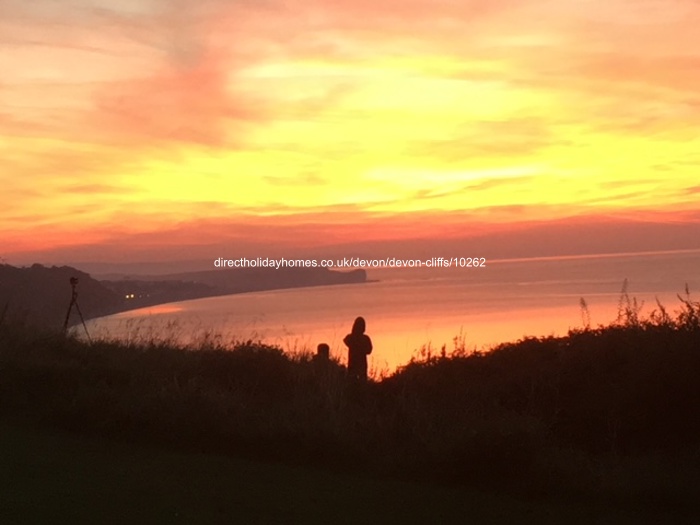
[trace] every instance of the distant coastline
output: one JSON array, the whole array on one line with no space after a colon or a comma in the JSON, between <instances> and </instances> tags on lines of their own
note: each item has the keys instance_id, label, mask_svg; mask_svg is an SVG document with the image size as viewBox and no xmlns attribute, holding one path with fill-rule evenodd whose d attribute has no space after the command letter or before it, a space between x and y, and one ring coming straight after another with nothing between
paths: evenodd
<instances>
[{"instance_id":1,"label":"distant coastline","mask_svg":"<svg viewBox=\"0 0 700 525\"><path fill-rule=\"evenodd\" d=\"M346 272L335 271L324 268L304 268L272 269L262 268L260 269L223 269L162 275L144 276L137 278L125 278L98 281L104 286L124 298L124 311L173 302L210 297L271 290L342 284L358 284L368 282L365 270L354 270Z\"/></svg>"},{"instance_id":2,"label":"distant coastline","mask_svg":"<svg viewBox=\"0 0 700 525\"><path fill-rule=\"evenodd\" d=\"M108 280L97 280L87 273L70 266L48 267L38 264L27 267L16 267L6 264L0 266L0 312L3 322L18 322L49 328L61 328L65 320L72 293L70 279L77 278L78 302L82 316L85 320L150 306L193 299L260 291L340 284L359 284L368 282L365 270L354 270L347 272L332 271L325 268L253 269L226 269L153 276L124 277L114 276ZM77 310L68 320L70 326L80 323Z\"/></svg>"}]
</instances>

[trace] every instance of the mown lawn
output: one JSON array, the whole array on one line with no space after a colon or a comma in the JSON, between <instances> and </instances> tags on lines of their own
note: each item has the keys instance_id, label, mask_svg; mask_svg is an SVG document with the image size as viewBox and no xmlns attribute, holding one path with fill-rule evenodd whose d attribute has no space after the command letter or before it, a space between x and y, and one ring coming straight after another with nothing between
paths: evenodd
<instances>
[{"instance_id":1,"label":"mown lawn","mask_svg":"<svg viewBox=\"0 0 700 525\"><path fill-rule=\"evenodd\" d=\"M0 431L0 523L293 523L568 523L652 523L665 516L644 514L633 509L611 509L602 504L530 502L464 489L348 475L306 468L244 460L209 454L185 453L114 442L45 430L24 424L1 423Z\"/></svg>"}]
</instances>

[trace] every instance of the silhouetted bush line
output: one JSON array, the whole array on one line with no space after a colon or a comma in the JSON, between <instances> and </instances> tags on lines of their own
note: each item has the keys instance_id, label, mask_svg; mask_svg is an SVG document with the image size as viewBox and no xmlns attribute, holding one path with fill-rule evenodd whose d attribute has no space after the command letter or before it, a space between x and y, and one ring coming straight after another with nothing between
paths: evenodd
<instances>
[{"instance_id":1,"label":"silhouetted bush line","mask_svg":"<svg viewBox=\"0 0 700 525\"><path fill-rule=\"evenodd\" d=\"M413 478L530 492L611 491L669 499L685 497L696 489L700 471L700 328L697 322L698 303L688 302L677 318L651 316L649 320L623 318L611 326L572 331L565 337L529 338L499 346L488 352L467 351L463 344L434 356L429 347L415 360L382 380L359 384L348 382L340 365L332 361L326 366L303 355L289 356L276 347L250 341L237 343L232 350L207 343L203 348L187 350L167 343L127 344L105 341L88 344L77 339L12 325L0 327L0 409L6 417L31 419L58 427L119 439L152 442L162 445L341 468L361 469Z\"/></svg>"}]
</instances>

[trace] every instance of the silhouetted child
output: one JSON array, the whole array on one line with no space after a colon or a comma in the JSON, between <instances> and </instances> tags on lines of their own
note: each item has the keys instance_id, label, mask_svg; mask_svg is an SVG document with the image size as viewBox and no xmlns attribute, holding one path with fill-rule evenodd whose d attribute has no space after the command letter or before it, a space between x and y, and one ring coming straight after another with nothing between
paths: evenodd
<instances>
[{"instance_id":1,"label":"silhouetted child","mask_svg":"<svg viewBox=\"0 0 700 525\"><path fill-rule=\"evenodd\" d=\"M329 361L329 345L325 343L320 343L317 347L317 351L315 359L319 361Z\"/></svg>"},{"instance_id":2,"label":"silhouetted child","mask_svg":"<svg viewBox=\"0 0 700 525\"><path fill-rule=\"evenodd\" d=\"M368 335L365 334L366 324L363 317L357 317L354 322L351 333L346 336L343 341L348 348L348 374L352 379L367 380L367 357L372 351L372 342Z\"/></svg>"},{"instance_id":3,"label":"silhouetted child","mask_svg":"<svg viewBox=\"0 0 700 525\"><path fill-rule=\"evenodd\" d=\"M315 375L320 382L321 387L325 390L332 388L345 376L345 368L335 361L330 358L330 349L328 344L324 343L320 343L317 347L317 352L312 358L312 362Z\"/></svg>"}]
</instances>

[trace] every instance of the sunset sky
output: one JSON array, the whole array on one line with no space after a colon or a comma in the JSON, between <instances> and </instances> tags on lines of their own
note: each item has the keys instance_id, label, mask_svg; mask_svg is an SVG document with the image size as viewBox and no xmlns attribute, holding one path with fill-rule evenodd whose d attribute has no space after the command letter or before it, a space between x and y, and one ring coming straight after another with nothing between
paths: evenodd
<instances>
[{"instance_id":1,"label":"sunset sky","mask_svg":"<svg viewBox=\"0 0 700 525\"><path fill-rule=\"evenodd\" d=\"M154 249L183 259L200 253L236 256L236 247L272 244L290 249L346 243L362 238L380 241L497 232L531 223L596 219L700 225L700 3L695 0L307 0L303 1L253 0L0 0L0 257L9 262L156 257Z\"/></svg>"}]
</instances>

